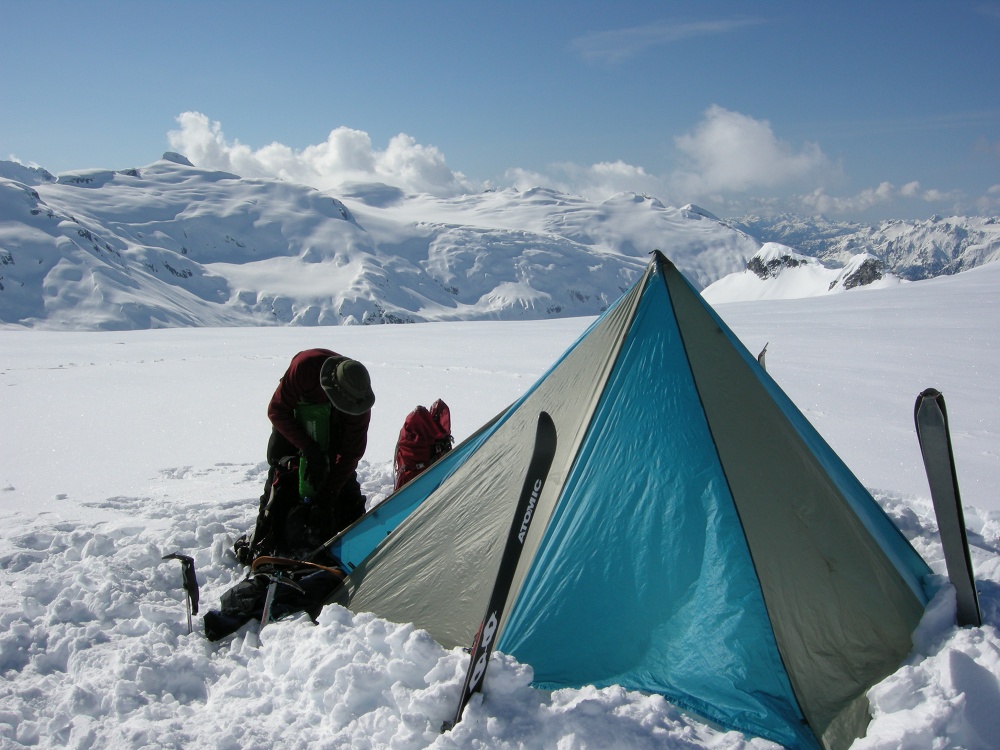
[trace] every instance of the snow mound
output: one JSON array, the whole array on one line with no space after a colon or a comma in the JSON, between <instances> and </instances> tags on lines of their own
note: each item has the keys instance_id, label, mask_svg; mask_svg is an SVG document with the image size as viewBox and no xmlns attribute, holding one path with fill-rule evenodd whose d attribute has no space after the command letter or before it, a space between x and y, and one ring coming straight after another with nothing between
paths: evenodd
<instances>
[{"instance_id":1,"label":"snow mound","mask_svg":"<svg viewBox=\"0 0 1000 750\"><path fill-rule=\"evenodd\" d=\"M113 497L100 505L127 520L116 523L69 523L47 520L7 525L0 552L4 595L0 601L0 669L6 677L0 692L0 736L5 747L44 746L139 748L154 747L361 747L411 750L478 746L546 750L580 735L603 747L612 738L622 747L655 750L667 738L688 747L768 750L774 744L710 728L685 715L661 698L613 687L549 692L531 689L532 669L498 652L486 676L482 694L472 699L459 726L442 736L441 725L453 718L469 659L462 649L444 650L424 631L329 604L313 625L304 614L271 624L260 634L256 620L217 644L206 641L199 616L188 635L179 565L162 556L182 549L191 553L201 589L201 611L217 607L220 595L244 576L230 549L235 534L248 526L257 503L248 497L260 487L265 467L229 466L207 471L221 481L239 485L247 497L196 501L191 481L205 470L164 471L161 488L172 498L166 505L146 497ZM391 469L363 464L360 477L369 493L378 482L383 494L391 490Z\"/></svg>"},{"instance_id":2,"label":"snow mound","mask_svg":"<svg viewBox=\"0 0 1000 750\"><path fill-rule=\"evenodd\" d=\"M887 272L883 262L868 253L862 253L851 258L831 284L830 289L832 290L838 287L847 290L862 286L871 286L887 278Z\"/></svg>"},{"instance_id":3,"label":"snow mound","mask_svg":"<svg viewBox=\"0 0 1000 750\"><path fill-rule=\"evenodd\" d=\"M118 496L101 502L102 510L120 517L116 522L68 522L43 515L6 524L0 548L3 594L0 598L0 735L9 747L240 747L327 746L405 749L477 747L545 750L556 747L698 748L772 750L774 743L706 726L659 697L613 687L548 691L531 689L532 669L507 655L495 653L482 690L467 707L462 722L443 735L440 726L452 718L469 661L462 649L442 649L425 631L329 604L314 624L303 614L273 623L259 634L256 621L216 644L206 641L199 617L188 635L179 565L162 557L177 550L192 553L201 591L201 611L217 607L220 595L244 575L230 552L234 535L248 527L265 466L229 466L163 471L159 489L164 498ZM1000 695L1000 638L997 633L1000 584L998 521L991 519L992 535L977 540L976 553L987 622L982 628L957 628L954 623L954 592L943 582L918 631L914 651L905 664L869 692L874 717L866 737L854 743L854 750L894 750L900 747L997 748L1000 735L994 712ZM909 519L908 536L941 563L932 525L921 503L892 496L880 498L888 511ZM367 490L391 491L391 468L362 464L360 477ZM201 498L206 478L225 494L208 502Z\"/></svg>"}]
</instances>

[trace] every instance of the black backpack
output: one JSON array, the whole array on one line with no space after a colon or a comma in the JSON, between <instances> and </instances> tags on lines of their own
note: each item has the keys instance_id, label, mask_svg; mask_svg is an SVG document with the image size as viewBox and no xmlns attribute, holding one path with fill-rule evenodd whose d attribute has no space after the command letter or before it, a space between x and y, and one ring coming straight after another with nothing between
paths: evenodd
<instances>
[{"instance_id":1,"label":"black backpack","mask_svg":"<svg viewBox=\"0 0 1000 750\"><path fill-rule=\"evenodd\" d=\"M308 504L303 502L299 492L299 456L289 456L281 459L277 464L270 467L264 491L260 498L258 515L253 531L248 535L244 534L233 544L238 562L248 566L258 556L278 553L292 554L310 549L310 543L314 541L309 538L311 509Z\"/></svg>"},{"instance_id":2,"label":"black backpack","mask_svg":"<svg viewBox=\"0 0 1000 750\"><path fill-rule=\"evenodd\" d=\"M274 599L271 605L270 619L277 620L298 612L306 612L312 621L316 621L320 611L343 582L344 574L339 569L285 560L281 567L281 582L276 586ZM274 578L266 572L259 572L270 566L262 566L222 594L219 609L207 612L203 618L206 637L211 641L216 641L235 632L252 619L262 620L268 588Z\"/></svg>"},{"instance_id":3,"label":"black backpack","mask_svg":"<svg viewBox=\"0 0 1000 750\"><path fill-rule=\"evenodd\" d=\"M348 526L364 514L366 501L356 477L349 478L337 497L302 498L299 491L299 456L286 456L271 467L260 502L258 515L252 533L239 536L233 546L238 562L248 566L259 556L280 556L297 559L306 559L335 534Z\"/></svg>"}]
</instances>

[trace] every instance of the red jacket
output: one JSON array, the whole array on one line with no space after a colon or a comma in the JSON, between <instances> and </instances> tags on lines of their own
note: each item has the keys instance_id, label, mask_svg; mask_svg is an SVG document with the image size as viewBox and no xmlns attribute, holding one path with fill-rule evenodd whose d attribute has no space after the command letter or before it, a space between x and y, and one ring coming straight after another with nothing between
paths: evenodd
<instances>
[{"instance_id":1,"label":"red jacket","mask_svg":"<svg viewBox=\"0 0 1000 750\"><path fill-rule=\"evenodd\" d=\"M304 450L312 441L302 426L297 423L294 416L295 405L302 402L314 404L329 403L328 399L320 383L320 369L327 358L340 355L326 349L310 349L298 353L291 361L269 403L267 413L274 428L300 450ZM345 483L354 473L366 449L371 411L356 416L343 413L331 407L330 440L328 452L330 472L326 487L335 498Z\"/></svg>"}]
</instances>

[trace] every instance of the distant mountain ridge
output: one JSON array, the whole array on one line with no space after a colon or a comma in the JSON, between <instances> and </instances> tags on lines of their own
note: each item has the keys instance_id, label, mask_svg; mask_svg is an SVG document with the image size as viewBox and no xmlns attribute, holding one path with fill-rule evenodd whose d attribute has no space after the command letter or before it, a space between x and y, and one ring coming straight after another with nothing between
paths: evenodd
<instances>
[{"instance_id":1,"label":"distant mountain ridge","mask_svg":"<svg viewBox=\"0 0 1000 750\"><path fill-rule=\"evenodd\" d=\"M844 292L860 287L883 288L903 283L896 275L886 270L884 263L869 253L859 253L853 256L842 267L834 268L814 257L796 252L793 248L769 241L748 262L744 271L727 275L702 290L703 297L712 304L769 299L792 299Z\"/></svg>"},{"instance_id":2,"label":"distant mountain ridge","mask_svg":"<svg viewBox=\"0 0 1000 750\"><path fill-rule=\"evenodd\" d=\"M723 221L697 206L670 207L649 196L625 192L597 202L543 188L498 190L452 198L407 194L392 185L346 184L326 192L276 179L252 179L196 167L182 155L169 153L143 168L80 170L57 175L13 162L0 162L0 325L58 329L109 330L188 326L376 324L448 320L526 319L598 315L636 280L653 249L662 249L698 289L741 271L763 246L749 220ZM944 243L950 235L957 245L937 248L925 258L936 269L965 267L996 258L997 220L950 221L951 235L933 222L924 233ZM799 251L811 256L816 249L808 227L815 226L830 243L821 247L824 262L843 264L863 250L856 231L789 220L759 225L770 233L800 231ZM902 254L908 246L904 233L896 233L889 249Z\"/></svg>"},{"instance_id":3,"label":"distant mountain ridge","mask_svg":"<svg viewBox=\"0 0 1000 750\"><path fill-rule=\"evenodd\" d=\"M883 262L889 271L906 280L917 280L955 273L1000 259L1000 217L932 217L926 220L888 220L875 225L833 221L820 217L806 217L784 214L772 217L748 216L726 220L727 225L756 237L764 243L773 242L796 248L800 252L831 264L842 265L857 253L868 253Z\"/></svg>"}]
</instances>

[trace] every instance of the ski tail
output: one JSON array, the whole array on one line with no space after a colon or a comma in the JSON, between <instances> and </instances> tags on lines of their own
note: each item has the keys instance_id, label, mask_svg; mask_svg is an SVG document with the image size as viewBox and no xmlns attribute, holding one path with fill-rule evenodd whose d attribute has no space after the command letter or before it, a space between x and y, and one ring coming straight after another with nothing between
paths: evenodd
<instances>
[{"instance_id":1,"label":"ski tail","mask_svg":"<svg viewBox=\"0 0 1000 750\"><path fill-rule=\"evenodd\" d=\"M937 520L949 578L956 591L958 624L978 627L982 623L959 488L944 397L938 390L931 388L923 391L917 398L914 409L915 425Z\"/></svg>"},{"instance_id":2,"label":"ski tail","mask_svg":"<svg viewBox=\"0 0 1000 750\"><path fill-rule=\"evenodd\" d=\"M454 721L443 726L442 731L450 729L460 721L465 707L473 694L481 689L486 670L495 642L495 637L513 581L525 538L538 500L555 456L557 440L555 425L548 413L543 411L539 413L533 450L508 534L495 581L486 612L472 644L469 667L466 675Z\"/></svg>"}]
</instances>

